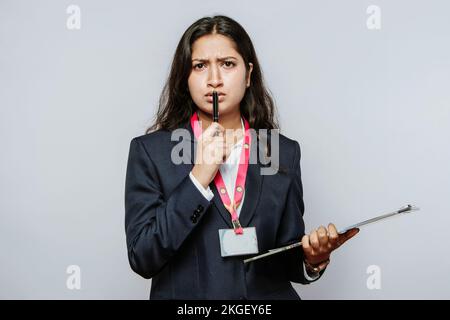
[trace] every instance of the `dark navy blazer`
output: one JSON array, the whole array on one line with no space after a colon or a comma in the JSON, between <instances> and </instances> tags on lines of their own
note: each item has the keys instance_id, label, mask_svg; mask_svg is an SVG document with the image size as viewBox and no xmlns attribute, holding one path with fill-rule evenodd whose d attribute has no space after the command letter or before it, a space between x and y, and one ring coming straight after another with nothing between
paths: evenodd
<instances>
[{"instance_id":1,"label":"dark navy blazer","mask_svg":"<svg viewBox=\"0 0 450 320\"><path fill-rule=\"evenodd\" d=\"M221 257L218 229L232 228L230 215L222 203L214 183L209 184L215 196L211 201L207 200L191 181L189 174L193 167L195 139L189 122L182 126L189 131L190 163L175 165L171 160L172 148L180 141L171 141L171 131L161 130L131 139L126 177L125 196L125 227L129 262L132 269L146 279L152 278L150 299L300 299L290 282L307 284L303 269L303 252L300 247L243 265L243 259L251 256ZM303 212L304 208L300 166L300 148L299 143L279 134L280 170L274 175L261 175L260 169L265 166L260 163L249 164L245 188L245 197L240 214L240 221L243 227L256 226L259 252L299 241L304 234Z\"/></svg>"}]
</instances>

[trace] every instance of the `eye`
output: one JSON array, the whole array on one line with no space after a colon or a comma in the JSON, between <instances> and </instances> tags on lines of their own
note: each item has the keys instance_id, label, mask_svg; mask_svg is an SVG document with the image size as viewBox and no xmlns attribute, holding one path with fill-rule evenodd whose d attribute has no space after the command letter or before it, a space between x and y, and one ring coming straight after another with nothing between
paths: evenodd
<instances>
[{"instance_id":1,"label":"eye","mask_svg":"<svg viewBox=\"0 0 450 320\"><path fill-rule=\"evenodd\" d=\"M227 66L225 67L231 67L235 66L235 63L231 61L226 61L223 63Z\"/></svg>"},{"instance_id":2,"label":"eye","mask_svg":"<svg viewBox=\"0 0 450 320\"><path fill-rule=\"evenodd\" d=\"M199 63L194 65L194 69L198 69L199 65L200 66L200 70L203 65L204 67L204 63Z\"/></svg>"}]
</instances>

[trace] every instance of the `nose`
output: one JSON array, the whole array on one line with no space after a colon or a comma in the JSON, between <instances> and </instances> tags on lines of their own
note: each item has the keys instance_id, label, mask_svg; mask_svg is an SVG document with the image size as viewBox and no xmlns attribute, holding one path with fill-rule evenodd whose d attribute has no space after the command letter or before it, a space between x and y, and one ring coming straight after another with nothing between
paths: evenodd
<instances>
[{"instance_id":1,"label":"nose","mask_svg":"<svg viewBox=\"0 0 450 320\"><path fill-rule=\"evenodd\" d=\"M222 78L220 72L220 71L217 65L211 65L210 69L209 67L208 82L208 87L216 88L222 86L223 84Z\"/></svg>"}]
</instances>

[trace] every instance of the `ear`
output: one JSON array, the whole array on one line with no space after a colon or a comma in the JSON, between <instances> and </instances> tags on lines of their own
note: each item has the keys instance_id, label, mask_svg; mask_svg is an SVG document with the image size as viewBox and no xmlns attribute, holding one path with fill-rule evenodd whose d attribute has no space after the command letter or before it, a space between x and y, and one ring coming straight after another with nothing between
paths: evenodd
<instances>
[{"instance_id":1,"label":"ear","mask_svg":"<svg viewBox=\"0 0 450 320\"><path fill-rule=\"evenodd\" d=\"M249 63L249 69L247 73L246 85L247 89L250 85L251 74L253 69L253 64L251 63Z\"/></svg>"}]
</instances>

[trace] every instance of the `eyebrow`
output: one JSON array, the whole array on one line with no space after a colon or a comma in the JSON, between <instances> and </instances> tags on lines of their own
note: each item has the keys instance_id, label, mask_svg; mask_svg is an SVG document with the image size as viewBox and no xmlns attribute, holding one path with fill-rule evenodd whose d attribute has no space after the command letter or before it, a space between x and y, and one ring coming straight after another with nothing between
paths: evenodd
<instances>
[{"instance_id":1,"label":"eyebrow","mask_svg":"<svg viewBox=\"0 0 450 320\"><path fill-rule=\"evenodd\" d=\"M219 61L223 61L229 59L233 59L237 60L237 58L232 56L228 56L220 58L216 59ZM202 62L206 62L209 60L202 58L196 58L191 60L193 61L191 62L197 61Z\"/></svg>"}]
</instances>

